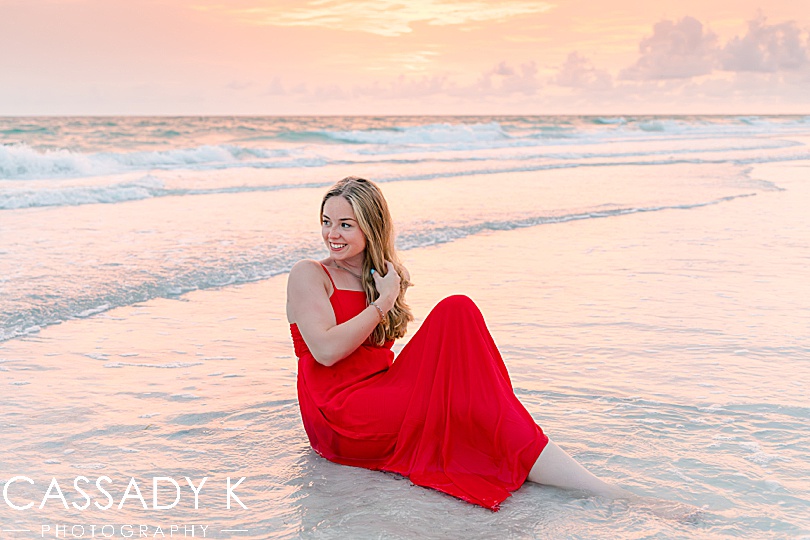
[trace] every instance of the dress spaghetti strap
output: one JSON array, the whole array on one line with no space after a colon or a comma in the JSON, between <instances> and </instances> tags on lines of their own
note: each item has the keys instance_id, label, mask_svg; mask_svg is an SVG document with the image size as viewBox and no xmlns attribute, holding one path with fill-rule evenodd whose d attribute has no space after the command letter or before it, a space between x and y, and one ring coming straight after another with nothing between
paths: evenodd
<instances>
[{"instance_id":1,"label":"dress spaghetti strap","mask_svg":"<svg viewBox=\"0 0 810 540\"><path fill-rule=\"evenodd\" d=\"M337 288L330 273L327 268L324 264L319 262L319 263L323 268L329 278L334 290L337 290Z\"/></svg>"}]
</instances>

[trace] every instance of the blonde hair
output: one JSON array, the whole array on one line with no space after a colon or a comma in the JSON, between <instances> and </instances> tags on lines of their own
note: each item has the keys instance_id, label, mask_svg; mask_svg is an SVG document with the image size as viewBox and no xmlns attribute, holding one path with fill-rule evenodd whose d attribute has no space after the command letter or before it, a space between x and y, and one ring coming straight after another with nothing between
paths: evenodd
<instances>
[{"instance_id":1,"label":"blonde hair","mask_svg":"<svg viewBox=\"0 0 810 540\"><path fill-rule=\"evenodd\" d=\"M320 216L322 222L324 205L330 197L341 196L349 202L353 210L359 226L365 236L366 244L361 275L362 286L369 303L380 297L371 273L371 268L383 275L387 270L386 261L391 261L401 280L400 292L393 307L375 328L370 337L371 342L379 346L383 345L386 340L399 338L405 335L408 323L414 319L411 311L404 299L405 292L411 284L403 275L404 267L398 257L394 244L394 229L387 203L378 186L371 181L357 177L351 176L338 181L325 195L321 203Z\"/></svg>"}]
</instances>

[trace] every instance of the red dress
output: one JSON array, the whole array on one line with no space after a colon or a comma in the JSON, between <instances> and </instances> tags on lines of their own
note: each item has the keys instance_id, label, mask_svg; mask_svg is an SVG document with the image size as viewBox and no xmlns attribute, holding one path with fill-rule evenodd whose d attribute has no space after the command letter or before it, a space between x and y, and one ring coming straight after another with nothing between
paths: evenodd
<instances>
[{"instance_id":1,"label":"red dress","mask_svg":"<svg viewBox=\"0 0 810 540\"><path fill-rule=\"evenodd\" d=\"M323 457L337 463L402 474L418 485L433 488L497 512L501 502L522 485L549 439L514 394L507 370L477 306L467 296L455 295L443 299L431 312L394 361L391 341L380 347L367 342L329 368L317 362L309 351L295 323L290 326L298 364L297 389L302 420L312 448ZM364 292L339 289L335 288L330 299L338 325L350 319L368 306Z\"/></svg>"}]
</instances>

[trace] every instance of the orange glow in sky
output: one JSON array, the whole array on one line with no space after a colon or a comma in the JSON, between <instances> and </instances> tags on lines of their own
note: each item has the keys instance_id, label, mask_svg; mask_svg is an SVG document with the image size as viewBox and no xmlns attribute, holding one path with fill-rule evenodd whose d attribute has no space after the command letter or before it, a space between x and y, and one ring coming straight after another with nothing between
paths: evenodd
<instances>
[{"instance_id":1,"label":"orange glow in sky","mask_svg":"<svg viewBox=\"0 0 810 540\"><path fill-rule=\"evenodd\" d=\"M810 11L794 0L664 0L657 2L574 0L307 0L0 0L0 115L101 114L545 114L810 113Z\"/></svg>"}]
</instances>

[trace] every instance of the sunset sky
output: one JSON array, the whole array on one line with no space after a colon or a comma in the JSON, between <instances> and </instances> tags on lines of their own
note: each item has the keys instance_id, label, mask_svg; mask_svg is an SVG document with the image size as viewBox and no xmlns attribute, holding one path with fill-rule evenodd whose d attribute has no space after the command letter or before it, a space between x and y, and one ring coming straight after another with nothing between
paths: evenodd
<instances>
[{"instance_id":1,"label":"sunset sky","mask_svg":"<svg viewBox=\"0 0 810 540\"><path fill-rule=\"evenodd\" d=\"M805 0L661 0L656 2L577 0L453 0L0 0L0 115L103 114L539 114L810 113L810 9Z\"/></svg>"}]
</instances>

